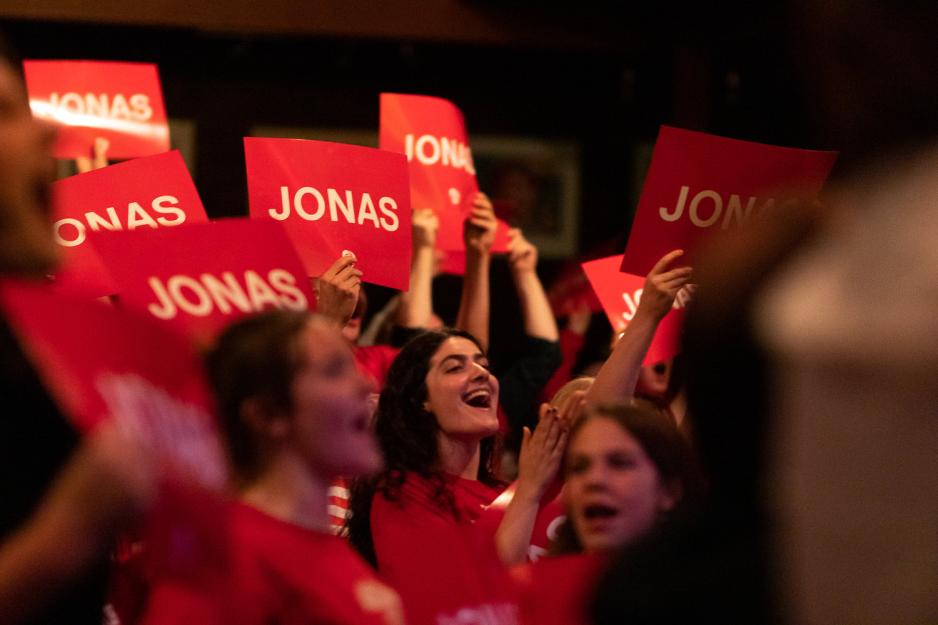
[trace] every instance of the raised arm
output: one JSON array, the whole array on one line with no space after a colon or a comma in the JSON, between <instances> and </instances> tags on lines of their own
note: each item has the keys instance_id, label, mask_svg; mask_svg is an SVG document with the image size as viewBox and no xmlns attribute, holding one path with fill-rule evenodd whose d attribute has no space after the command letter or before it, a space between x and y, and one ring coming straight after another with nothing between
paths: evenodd
<instances>
[{"instance_id":1,"label":"raised arm","mask_svg":"<svg viewBox=\"0 0 938 625\"><path fill-rule=\"evenodd\" d=\"M551 341L557 341L559 337L558 327L545 292L536 270L538 255L538 249L524 237L520 229L511 229L508 234L509 238L509 263L522 311L524 330L527 335Z\"/></svg>"},{"instance_id":2,"label":"raised arm","mask_svg":"<svg viewBox=\"0 0 938 625\"><path fill-rule=\"evenodd\" d=\"M691 267L669 268L683 254L683 250L673 250L660 259L646 277L640 301L633 319L625 329L611 354L598 373L586 397L588 404L592 405L628 399L633 396L642 363L649 348L659 323L671 308L677 294L690 280L692 273Z\"/></svg>"},{"instance_id":3,"label":"raised arm","mask_svg":"<svg viewBox=\"0 0 938 625\"><path fill-rule=\"evenodd\" d=\"M439 226L438 218L431 209L415 209L413 213L412 223L413 231L413 251L409 290L401 294L397 320L399 325L405 328L429 328L432 312L432 284L434 271L436 234Z\"/></svg>"},{"instance_id":4,"label":"raised arm","mask_svg":"<svg viewBox=\"0 0 938 625\"><path fill-rule=\"evenodd\" d=\"M512 486L511 500L504 509L504 515L496 530L495 537L497 552L503 564L510 566L522 563L526 560L536 519L542 503L557 478L568 435L570 422L563 411L544 404L541 408L541 415L537 426L533 433L525 426L519 461L519 473L517 482Z\"/></svg>"},{"instance_id":5,"label":"raised arm","mask_svg":"<svg viewBox=\"0 0 938 625\"><path fill-rule=\"evenodd\" d=\"M497 224L492 204L484 194L480 193L473 199L472 210L464 226L464 237L466 257L466 265L459 310L455 326L469 332L479 340L484 349L488 349L489 335L490 293L489 281L490 253Z\"/></svg>"}]
</instances>

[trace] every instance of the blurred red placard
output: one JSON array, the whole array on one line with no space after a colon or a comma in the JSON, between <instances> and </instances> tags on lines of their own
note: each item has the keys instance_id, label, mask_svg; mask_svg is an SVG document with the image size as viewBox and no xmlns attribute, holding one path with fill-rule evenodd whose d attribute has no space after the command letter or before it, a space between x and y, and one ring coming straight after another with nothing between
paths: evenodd
<instances>
[{"instance_id":1,"label":"blurred red placard","mask_svg":"<svg viewBox=\"0 0 938 625\"><path fill-rule=\"evenodd\" d=\"M99 61L27 60L23 63L30 104L34 116L60 127L53 154L60 159L91 155L95 137L109 139L108 158L123 159L155 154L169 150L170 145L168 124L157 68L155 64Z\"/></svg>"},{"instance_id":2,"label":"blurred red placard","mask_svg":"<svg viewBox=\"0 0 938 625\"><path fill-rule=\"evenodd\" d=\"M835 152L787 148L727 138L662 125L659 133L626 248L621 270L635 275L646 275L664 254L677 248L692 254L703 240L715 232L739 227L763 212L784 211L787 201L815 198L824 184L837 157Z\"/></svg>"}]
</instances>

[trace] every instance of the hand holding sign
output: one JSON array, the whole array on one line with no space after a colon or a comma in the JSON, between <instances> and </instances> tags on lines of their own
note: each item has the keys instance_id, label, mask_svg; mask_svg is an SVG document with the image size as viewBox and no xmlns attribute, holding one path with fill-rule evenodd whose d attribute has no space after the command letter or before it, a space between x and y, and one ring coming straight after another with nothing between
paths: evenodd
<instances>
[{"instance_id":1,"label":"hand holding sign","mask_svg":"<svg viewBox=\"0 0 938 625\"><path fill-rule=\"evenodd\" d=\"M413 234L413 245L415 252L420 249L425 248L433 248L436 242L437 234L439 227L439 219L432 209L415 209L412 216Z\"/></svg>"},{"instance_id":2,"label":"hand holding sign","mask_svg":"<svg viewBox=\"0 0 938 625\"><path fill-rule=\"evenodd\" d=\"M467 251L471 250L479 254L489 254L495 240L495 235L498 225L493 206L491 202L484 193L476 193L472 201L470 213L464 224L464 242Z\"/></svg>"},{"instance_id":3,"label":"hand holding sign","mask_svg":"<svg viewBox=\"0 0 938 625\"><path fill-rule=\"evenodd\" d=\"M674 250L667 254L658 261L646 277L636 313L636 318L640 315L649 315L653 320L660 321L672 309L678 292L687 285L692 276L692 269L688 267L669 269L672 263L683 255L683 250Z\"/></svg>"},{"instance_id":4,"label":"hand holding sign","mask_svg":"<svg viewBox=\"0 0 938 625\"><path fill-rule=\"evenodd\" d=\"M432 208L440 218L441 229L437 245L444 250L461 250L461 226L471 200L478 191L474 167L463 115L453 103L440 98L416 95L381 93L380 98L380 135L379 144L382 149L406 155L410 173L409 180L412 206L419 209Z\"/></svg>"},{"instance_id":5,"label":"hand holding sign","mask_svg":"<svg viewBox=\"0 0 938 625\"><path fill-rule=\"evenodd\" d=\"M92 150L92 157L84 156L78 156L75 160L77 173L85 173L108 166L107 153L110 146L110 141L103 137L95 137Z\"/></svg>"},{"instance_id":6,"label":"hand holding sign","mask_svg":"<svg viewBox=\"0 0 938 625\"><path fill-rule=\"evenodd\" d=\"M604 365L590 394L590 401L614 401L629 397L637 381L640 368L670 359L678 353L684 309L687 299L687 282L692 274L689 268L670 269L671 263L682 256L676 250L661 257L645 278L619 272L622 256L615 256L584 263L583 268L615 332L624 332L613 353ZM643 291L646 287L650 289L647 301Z\"/></svg>"},{"instance_id":7,"label":"hand holding sign","mask_svg":"<svg viewBox=\"0 0 938 625\"><path fill-rule=\"evenodd\" d=\"M508 231L509 246L508 244L509 263L513 272L531 272L536 271L538 256L538 251L537 247L525 238L520 229L514 228Z\"/></svg>"},{"instance_id":8,"label":"hand holding sign","mask_svg":"<svg viewBox=\"0 0 938 625\"><path fill-rule=\"evenodd\" d=\"M363 272L356 267L356 258L354 254L348 253L343 255L324 272L317 281L317 312L337 323L340 328L345 326L352 317L359 298Z\"/></svg>"}]
</instances>

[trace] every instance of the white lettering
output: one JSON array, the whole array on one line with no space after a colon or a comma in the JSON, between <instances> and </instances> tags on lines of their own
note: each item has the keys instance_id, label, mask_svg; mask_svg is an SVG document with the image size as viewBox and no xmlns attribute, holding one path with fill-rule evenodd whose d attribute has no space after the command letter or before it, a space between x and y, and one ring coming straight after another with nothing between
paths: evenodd
<instances>
[{"instance_id":1,"label":"white lettering","mask_svg":"<svg viewBox=\"0 0 938 625\"><path fill-rule=\"evenodd\" d=\"M757 207L758 198L750 195L744 206L742 197L738 194L730 194L727 199L714 190L706 189L692 193L688 185L682 185L676 202L673 209L665 206L659 207L658 215L665 222L675 222L684 215L686 205L688 218L693 225L702 228L709 228L722 219L721 229L726 230L733 226L738 227L746 225L754 215L759 215L775 207L775 199L767 198L760 207ZM708 202L712 204L712 213L706 214Z\"/></svg>"},{"instance_id":2,"label":"white lettering","mask_svg":"<svg viewBox=\"0 0 938 625\"><path fill-rule=\"evenodd\" d=\"M692 223L698 227L705 228L714 224L719 218L722 212L723 206L723 202L721 196L713 190L706 190L697 193L691 201L689 209L689 217ZM706 199L710 199L714 205L713 213L707 220L703 220L699 217L698 210L699 204Z\"/></svg>"},{"instance_id":3,"label":"white lettering","mask_svg":"<svg viewBox=\"0 0 938 625\"><path fill-rule=\"evenodd\" d=\"M169 280L167 285L169 293L179 309L193 316L203 317L209 315L212 311L212 298L200 282L188 276L182 275L176 275ZM196 297L192 302L184 296L185 291L189 291Z\"/></svg>"},{"instance_id":4,"label":"white lettering","mask_svg":"<svg viewBox=\"0 0 938 625\"><path fill-rule=\"evenodd\" d=\"M251 304L241 286L231 272L224 272L221 276L221 280L210 274L206 273L200 275L200 279L213 299L220 312L228 315L232 310L232 304L242 312L252 312Z\"/></svg>"},{"instance_id":5,"label":"white lettering","mask_svg":"<svg viewBox=\"0 0 938 625\"><path fill-rule=\"evenodd\" d=\"M249 296L255 311L259 311L268 305L278 309L282 307L280 301L272 288L255 271L249 270L245 272L245 279Z\"/></svg>"},{"instance_id":6,"label":"white lettering","mask_svg":"<svg viewBox=\"0 0 938 625\"><path fill-rule=\"evenodd\" d=\"M335 189L329 188L327 191L331 220L337 223L338 219L338 211L341 211L348 223L355 223L355 212L354 201L350 190L345 190L345 203L342 199L339 194Z\"/></svg>"},{"instance_id":7,"label":"white lettering","mask_svg":"<svg viewBox=\"0 0 938 625\"><path fill-rule=\"evenodd\" d=\"M683 214L684 208L689 190L689 186L682 186L679 195L677 203L674 212L668 214L667 207L659 207L659 216L664 220L670 222L676 221Z\"/></svg>"},{"instance_id":8,"label":"white lettering","mask_svg":"<svg viewBox=\"0 0 938 625\"><path fill-rule=\"evenodd\" d=\"M147 282L156 300L148 305L148 310L153 316L165 320L174 318L181 312L202 318L217 311L223 314L256 312L268 307L306 310L309 303L307 297L297 285L296 277L285 269L275 268L268 272L266 280L254 270L245 271L241 282L233 272L224 272L219 275L203 273L196 278L185 275L173 275L164 282L159 277L150 277Z\"/></svg>"},{"instance_id":9,"label":"white lettering","mask_svg":"<svg viewBox=\"0 0 938 625\"><path fill-rule=\"evenodd\" d=\"M268 212L270 216L277 220L284 220L290 215L290 196L288 186L280 186L281 198L281 209L279 213L276 208L269 209Z\"/></svg>"},{"instance_id":10,"label":"white lettering","mask_svg":"<svg viewBox=\"0 0 938 625\"><path fill-rule=\"evenodd\" d=\"M158 224L142 207L138 202L131 202L128 206L128 229L133 230L142 226L147 226L154 229L158 228Z\"/></svg>"},{"instance_id":11,"label":"white lettering","mask_svg":"<svg viewBox=\"0 0 938 625\"><path fill-rule=\"evenodd\" d=\"M54 91L49 98L49 102L53 110L53 115L60 113L76 115L86 115L98 117L144 122L152 118L154 112L147 95L138 93L128 96L122 93L116 93L112 95L105 93L86 93L68 92L60 94Z\"/></svg>"},{"instance_id":12,"label":"white lettering","mask_svg":"<svg viewBox=\"0 0 938 625\"><path fill-rule=\"evenodd\" d=\"M53 224L53 228L54 238L58 244L67 247L73 247L82 244L86 238L86 232L85 225L79 220L71 218L64 218L57 221ZM76 231L76 236L72 239L66 239L62 234L62 227L66 225L71 225Z\"/></svg>"},{"instance_id":13,"label":"white lettering","mask_svg":"<svg viewBox=\"0 0 938 625\"><path fill-rule=\"evenodd\" d=\"M308 302L306 297L303 293L296 285L296 279L292 273L282 269L274 269L269 272L268 279L273 288L281 293L280 301L283 306L291 310L304 310L308 308Z\"/></svg>"},{"instance_id":14,"label":"white lettering","mask_svg":"<svg viewBox=\"0 0 938 625\"><path fill-rule=\"evenodd\" d=\"M129 99L130 106L132 110L134 118L138 121L147 121L153 117L153 110L150 105L148 96L144 94L133 94Z\"/></svg>"},{"instance_id":15,"label":"white lettering","mask_svg":"<svg viewBox=\"0 0 938 625\"><path fill-rule=\"evenodd\" d=\"M363 225L364 221L372 221L375 228L380 228L380 226L374 204L369 194L366 191L362 196L358 217L358 224Z\"/></svg>"},{"instance_id":16,"label":"white lettering","mask_svg":"<svg viewBox=\"0 0 938 625\"><path fill-rule=\"evenodd\" d=\"M151 208L162 215L174 215L176 219L169 219L165 217L159 217L155 219L160 225L168 227L179 225L185 222L186 218L185 212L178 207L179 200L175 197L167 195L156 197L151 203Z\"/></svg>"},{"instance_id":17,"label":"white lettering","mask_svg":"<svg viewBox=\"0 0 938 625\"><path fill-rule=\"evenodd\" d=\"M106 210L109 219L105 220L96 213L90 212L85 212L85 219L92 231L100 231L101 227L111 231L122 230L121 224L116 211L114 207L108 207Z\"/></svg>"},{"instance_id":18,"label":"white lettering","mask_svg":"<svg viewBox=\"0 0 938 625\"><path fill-rule=\"evenodd\" d=\"M377 210L372 194L368 192L362 192L356 205L356 194L351 190L343 190L332 188L326 188L324 193L313 187L304 186L299 188L292 195L293 208L299 217L308 221L317 221L325 216L327 203L329 219L335 222L345 221L351 224L363 225L368 221L375 227L390 232L398 231L400 224L397 212L398 204L392 197L382 196L378 199ZM280 186L281 202L280 210L274 209L268 210L268 214L275 219L282 221L290 217L291 190L286 186ZM306 208L303 201L308 196L315 197L316 208L312 213Z\"/></svg>"},{"instance_id":19,"label":"white lettering","mask_svg":"<svg viewBox=\"0 0 938 625\"><path fill-rule=\"evenodd\" d=\"M380 221L381 227L390 232L396 231L399 226L399 220L397 214L397 204L393 198L385 196L380 198L378 203L379 209L383 216Z\"/></svg>"},{"instance_id":20,"label":"white lettering","mask_svg":"<svg viewBox=\"0 0 938 625\"><path fill-rule=\"evenodd\" d=\"M310 187L302 187L296 193L294 197L294 208L297 214L302 218L306 220L313 221L317 220L322 217L325 211L325 201L322 195L317 189ZM306 212L301 201L307 195L312 195L316 198L317 208L315 212L311 214Z\"/></svg>"},{"instance_id":21,"label":"white lettering","mask_svg":"<svg viewBox=\"0 0 938 625\"><path fill-rule=\"evenodd\" d=\"M424 165L433 165L440 159L440 144L436 137L429 135L422 135L416 142L416 156L419 162ZM424 146L431 146L432 151L427 155Z\"/></svg>"}]
</instances>

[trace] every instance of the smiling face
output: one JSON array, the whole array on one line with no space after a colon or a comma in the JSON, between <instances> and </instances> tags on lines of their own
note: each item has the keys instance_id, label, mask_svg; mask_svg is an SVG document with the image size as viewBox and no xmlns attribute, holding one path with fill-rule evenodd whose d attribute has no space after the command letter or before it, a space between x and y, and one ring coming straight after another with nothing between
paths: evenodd
<instances>
[{"instance_id":1,"label":"smiling face","mask_svg":"<svg viewBox=\"0 0 938 625\"><path fill-rule=\"evenodd\" d=\"M606 417L594 416L584 423L569 442L566 461L566 482L564 492L569 518L579 542L587 552L605 551L629 544L651 530L662 512L672 509L676 503L676 497L661 482L658 470L636 439L614 420Z\"/></svg>"},{"instance_id":2,"label":"smiling face","mask_svg":"<svg viewBox=\"0 0 938 625\"><path fill-rule=\"evenodd\" d=\"M53 239L50 217L50 193L55 171L50 149L55 135L52 127L33 119L20 78L7 61L0 59L0 271L19 274L39 274L50 271L58 261L59 251Z\"/></svg>"},{"instance_id":3,"label":"smiling face","mask_svg":"<svg viewBox=\"0 0 938 625\"><path fill-rule=\"evenodd\" d=\"M475 343L463 337L454 336L445 340L430 359L429 368L426 378L427 398L423 407L434 415L441 431L452 438L481 439L495 434L498 430L497 408L499 388L497 379L489 372L487 358Z\"/></svg>"},{"instance_id":4,"label":"smiling face","mask_svg":"<svg viewBox=\"0 0 938 625\"><path fill-rule=\"evenodd\" d=\"M358 371L349 347L339 334L321 323L311 322L298 338L305 362L293 379L292 387L293 411L282 439L294 447L315 472L326 477L344 476L349 477L374 472L380 468L382 461L375 439L369 428L371 410L369 403L370 386Z\"/></svg>"}]
</instances>

